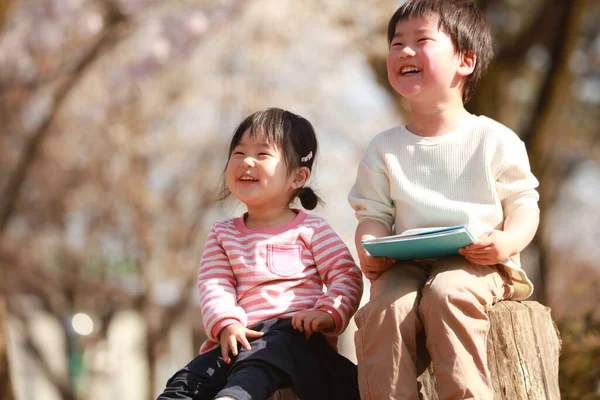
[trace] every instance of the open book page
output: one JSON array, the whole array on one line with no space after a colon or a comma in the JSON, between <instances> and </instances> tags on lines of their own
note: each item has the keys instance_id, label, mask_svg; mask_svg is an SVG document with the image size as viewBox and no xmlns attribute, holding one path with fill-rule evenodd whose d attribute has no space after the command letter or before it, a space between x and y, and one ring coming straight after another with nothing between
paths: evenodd
<instances>
[{"instance_id":1,"label":"open book page","mask_svg":"<svg viewBox=\"0 0 600 400\"><path fill-rule=\"evenodd\" d=\"M386 242L400 240L409 240L412 238L421 238L424 236L433 237L438 236L451 235L456 233L466 231L472 238L472 236L468 229L465 225L456 225L458 226L447 227L425 228L412 229L402 233L402 234L393 235L377 238L372 239L365 241L369 243L380 242Z\"/></svg>"},{"instance_id":2,"label":"open book page","mask_svg":"<svg viewBox=\"0 0 600 400\"><path fill-rule=\"evenodd\" d=\"M427 258L432 258L459 254L458 249L473 243L475 239L466 225L457 226L438 228L430 228L416 233L413 231L399 235L395 235L367 240L362 242L363 247L373 256L381 256L393 258L400 260L407 260Z\"/></svg>"}]
</instances>

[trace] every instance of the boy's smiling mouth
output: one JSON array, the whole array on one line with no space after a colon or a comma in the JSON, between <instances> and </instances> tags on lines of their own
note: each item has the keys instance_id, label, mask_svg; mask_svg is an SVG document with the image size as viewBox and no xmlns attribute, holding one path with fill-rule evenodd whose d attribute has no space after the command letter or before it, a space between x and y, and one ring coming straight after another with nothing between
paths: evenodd
<instances>
[{"instance_id":1,"label":"boy's smiling mouth","mask_svg":"<svg viewBox=\"0 0 600 400\"><path fill-rule=\"evenodd\" d=\"M422 69L412 66L405 66L407 67L402 67L400 70L400 74L403 76L412 75L416 74L422 71Z\"/></svg>"},{"instance_id":2,"label":"boy's smiling mouth","mask_svg":"<svg viewBox=\"0 0 600 400\"><path fill-rule=\"evenodd\" d=\"M249 176L244 176L239 178L240 181L250 181L248 182L258 181L257 179Z\"/></svg>"}]
</instances>

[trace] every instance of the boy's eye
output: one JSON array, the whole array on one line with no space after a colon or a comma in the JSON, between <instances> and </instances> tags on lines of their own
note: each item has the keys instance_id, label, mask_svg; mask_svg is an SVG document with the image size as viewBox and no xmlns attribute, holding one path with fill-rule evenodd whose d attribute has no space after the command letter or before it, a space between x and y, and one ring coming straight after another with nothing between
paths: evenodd
<instances>
[{"instance_id":1,"label":"boy's eye","mask_svg":"<svg viewBox=\"0 0 600 400\"><path fill-rule=\"evenodd\" d=\"M392 47L396 47L401 46L404 44L400 42L393 42L391 45Z\"/></svg>"},{"instance_id":2,"label":"boy's eye","mask_svg":"<svg viewBox=\"0 0 600 400\"><path fill-rule=\"evenodd\" d=\"M244 153L240 151L235 151L231 154L234 155L244 155Z\"/></svg>"},{"instance_id":3,"label":"boy's eye","mask_svg":"<svg viewBox=\"0 0 600 400\"><path fill-rule=\"evenodd\" d=\"M429 40L429 38L421 38L417 41L420 42L421 42Z\"/></svg>"}]
</instances>

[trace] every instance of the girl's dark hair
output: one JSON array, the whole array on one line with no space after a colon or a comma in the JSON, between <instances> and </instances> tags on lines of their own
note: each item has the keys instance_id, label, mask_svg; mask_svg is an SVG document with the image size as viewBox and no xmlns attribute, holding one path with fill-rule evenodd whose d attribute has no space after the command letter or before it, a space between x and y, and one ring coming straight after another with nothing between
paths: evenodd
<instances>
[{"instance_id":1,"label":"girl's dark hair","mask_svg":"<svg viewBox=\"0 0 600 400\"><path fill-rule=\"evenodd\" d=\"M280 149L289 174L299 167L306 167L311 171L317 154L318 146L315 132L311 123L299 115L277 108L269 108L252 114L242 121L235 130L229 147L228 162L234 149L240 142L244 133L249 130L250 137L264 137L267 141ZM312 210L322 201L312 188L305 186L296 190L289 202L291 204L297 196L303 207L308 210ZM221 199L228 197L231 193L224 182Z\"/></svg>"},{"instance_id":2,"label":"girl's dark hair","mask_svg":"<svg viewBox=\"0 0 600 400\"><path fill-rule=\"evenodd\" d=\"M463 104L471 98L476 85L488 66L493 57L493 43L491 30L483 13L472 0L409 0L397 9L388 24L387 39L390 46L394 36L398 22L419 16L433 15L439 18L439 28L450 37L454 45L456 54L464 54L472 51L477 57L474 71L464 79L463 90Z\"/></svg>"}]
</instances>

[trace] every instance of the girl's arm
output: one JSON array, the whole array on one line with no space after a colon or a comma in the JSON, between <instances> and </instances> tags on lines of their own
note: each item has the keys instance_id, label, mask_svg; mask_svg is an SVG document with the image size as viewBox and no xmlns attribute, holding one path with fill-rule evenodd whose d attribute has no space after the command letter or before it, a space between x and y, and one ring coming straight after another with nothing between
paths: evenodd
<instances>
[{"instance_id":1,"label":"girl's arm","mask_svg":"<svg viewBox=\"0 0 600 400\"><path fill-rule=\"evenodd\" d=\"M231 324L238 323L245 327L247 323L247 318L243 309L237 305L237 300L234 273L224 248L219 243L214 226L206 241L200 265L198 276L198 284L201 312L206 333L211 340L219 342L218 336L222 329Z\"/></svg>"},{"instance_id":2,"label":"girl's arm","mask_svg":"<svg viewBox=\"0 0 600 400\"><path fill-rule=\"evenodd\" d=\"M336 324L333 331L324 333L333 336L340 334L346 327L350 319L358 308L362 296L363 288L362 275L347 247L341 239L326 222L323 220L312 239L311 248L316 265L323 282L327 287L327 292L315 303L315 308L330 314Z\"/></svg>"}]
</instances>

